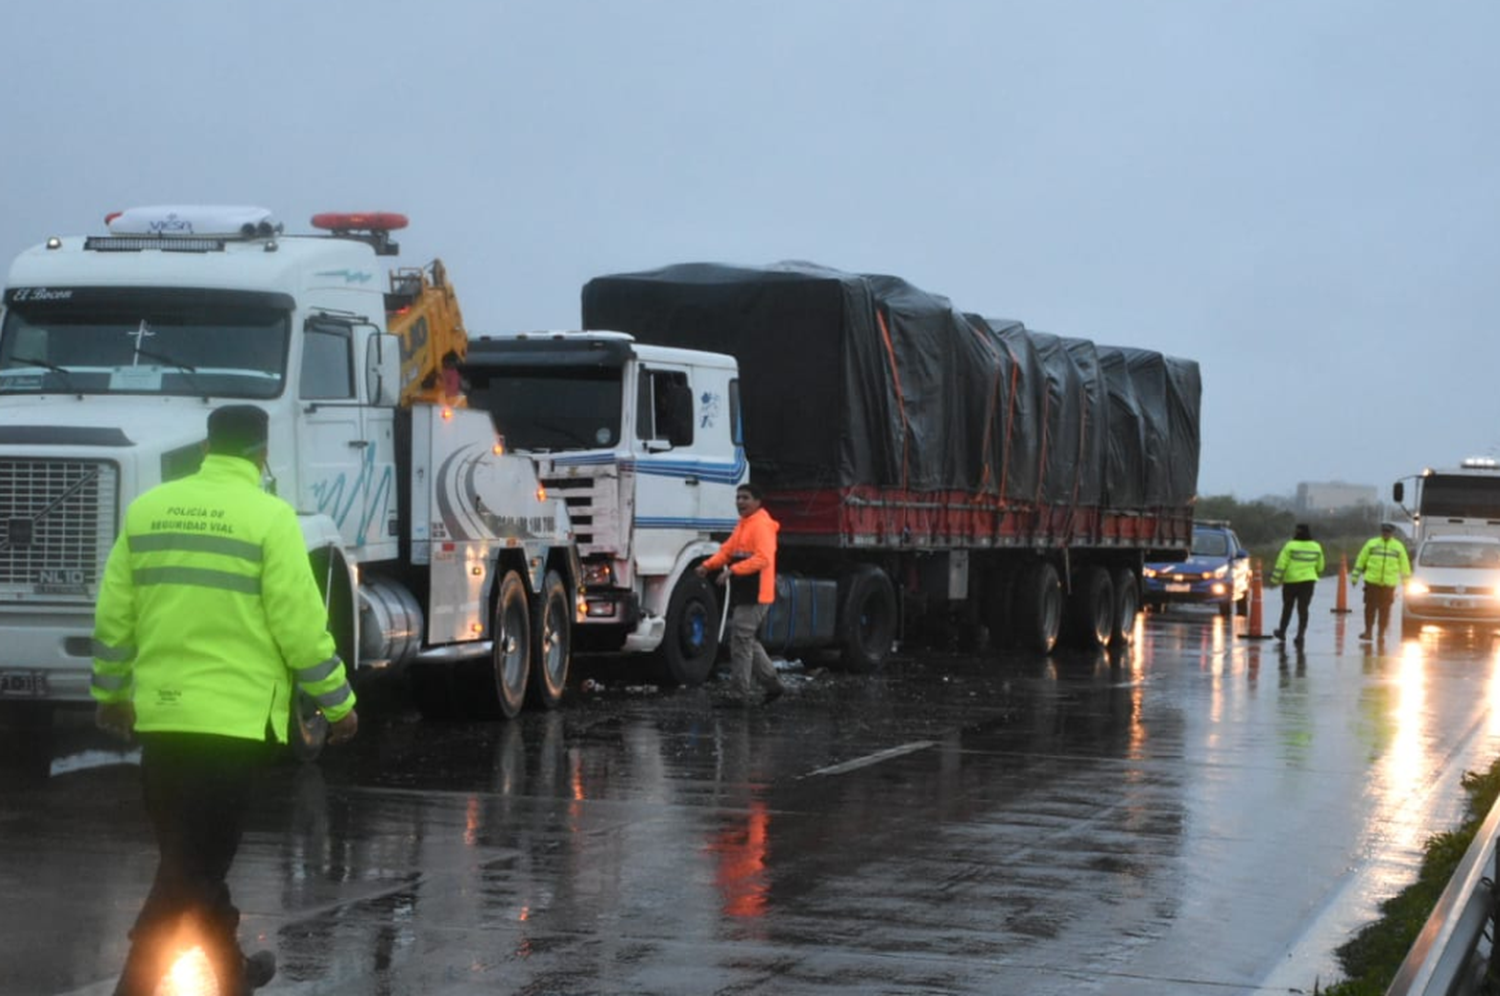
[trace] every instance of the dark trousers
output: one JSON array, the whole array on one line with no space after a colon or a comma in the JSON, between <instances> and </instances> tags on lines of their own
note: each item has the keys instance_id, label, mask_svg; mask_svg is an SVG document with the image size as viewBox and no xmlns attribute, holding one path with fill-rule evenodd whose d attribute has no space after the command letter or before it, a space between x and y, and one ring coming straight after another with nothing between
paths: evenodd
<instances>
[{"instance_id":1,"label":"dark trousers","mask_svg":"<svg viewBox=\"0 0 1500 996\"><path fill-rule=\"evenodd\" d=\"M1287 583L1282 586L1282 602L1280 624L1276 631L1284 636L1295 607L1298 619L1297 640L1303 639L1308 625L1309 608L1313 595L1316 582L1312 580Z\"/></svg>"},{"instance_id":2,"label":"dark trousers","mask_svg":"<svg viewBox=\"0 0 1500 996\"><path fill-rule=\"evenodd\" d=\"M1376 633L1371 626L1378 620L1378 636L1383 637L1387 629L1396 591L1395 586L1379 585L1365 583L1363 598L1364 626L1363 633L1368 634Z\"/></svg>"},{"instance_id":3,"label":"dark trousers","mask_svg":"<svg viewBox=\"0 0 1500 996\"><path fill-rule=\"evenodd\" d=\"M244 992L243 959L236 936L240 913L231 901L226 879L239 845L249 807L254 771L266 760L268 747L265 743L213 735L174 733L141 733L144 804L158 845L159 862L154 881L131 933L132 945L114 996L149 996L179 954L200 945L214 969L222 996L237 996Z\"/></svg>"}]
</instances>

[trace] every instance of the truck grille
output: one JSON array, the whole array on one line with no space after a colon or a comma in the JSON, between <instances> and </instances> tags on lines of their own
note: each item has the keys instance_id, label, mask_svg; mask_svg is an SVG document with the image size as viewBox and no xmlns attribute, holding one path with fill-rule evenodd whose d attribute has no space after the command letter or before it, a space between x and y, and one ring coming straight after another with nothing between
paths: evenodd
<instances>
[{"instance_id":1,"label":"truck grille","mask_svg":"<svg viewBox=\"0 0 1500 996\"><path fill-rule=\"evenodd\" d=\"M93 602L116 531L118 471L114 464L105 461L17 459L0 459L0 599L38 601Z\"/></svg>"}]
</instances>

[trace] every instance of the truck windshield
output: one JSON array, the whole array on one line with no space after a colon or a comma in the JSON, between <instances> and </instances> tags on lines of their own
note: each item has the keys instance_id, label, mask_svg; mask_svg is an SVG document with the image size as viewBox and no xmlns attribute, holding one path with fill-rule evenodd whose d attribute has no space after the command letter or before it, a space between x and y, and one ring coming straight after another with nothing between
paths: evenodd
<instances>
[{"instance_id":1,"label":"truck windshield","mask_svg":"<svg viewBox=\"0 0 1500 996\"><path fill-rule=\"evenodd\" d=\"M286 295L253 292L136 288L19 288L7 289L5 321L0 326L0 394L59 392L78 394L144 394L271 398L282 393L292 302Z\"/></svg>"},{"instance_id":2,"label":"truck windshield","mask_svg":"<svg viewBox=\"0 0 1500 996\"><path fill-rule=\"evenodd\" d=\"M1423 478L1419 512L1423 517L1444 518L1465 518L1495 520L1500 519L1500 477L1492 476L1443 475L1439 474Z\"/></svg>"},{"instance_id":3,"label":"truck windshield","mask_svg":"<svg viewBox=\"0 0 1500 996\"><path fill-rule=\"evenodd\" d=\"M621 369L617 367L580 367L510 368L499 370L471 371L466 393L472 406L489 411L498 432L504 437L508 449L520 451L560 451L610 448L619 444L622 403Z\"/></svg>"}]
</instances>

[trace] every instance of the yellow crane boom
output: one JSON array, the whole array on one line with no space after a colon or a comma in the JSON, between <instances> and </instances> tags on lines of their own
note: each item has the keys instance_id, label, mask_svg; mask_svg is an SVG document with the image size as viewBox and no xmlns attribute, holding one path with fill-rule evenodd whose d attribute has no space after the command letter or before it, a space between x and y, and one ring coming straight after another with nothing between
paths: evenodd
<instances>
[{"instance_id":1,"label":"yellow crane boom","mask_svg":"<svg viewBox=\"0 0 1500 996\"><path fill-rule=\"evenodd\" d=\"M423 267L397 268L390 273L391 288L386 297L387 329L400 337L402 349L401 380L401 405L406 406L421 402L465 406L456 366L466 357L468 341L456 295L440 259Z\"/></svg>"}]
</instances>

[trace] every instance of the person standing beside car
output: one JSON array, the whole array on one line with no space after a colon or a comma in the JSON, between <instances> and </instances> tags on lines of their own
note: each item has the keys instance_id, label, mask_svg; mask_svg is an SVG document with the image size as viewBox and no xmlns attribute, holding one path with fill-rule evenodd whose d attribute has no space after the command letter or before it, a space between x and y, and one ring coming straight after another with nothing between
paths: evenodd
<instances>
[{"instance_id":1,"label":"person standing beside car","mask_svg":"<svg viewBox=\"0 0 1500 996\"><path fill-rule=\"evenodd\" d=\"M155 878L131 933L132 944L114 996L149 996L180 953L199 946L213 968L221 995L240 996L268 982L276 970L272 951L243 955L236 936L239 920L226 882L250 807L252 777L275 743L286 743L292 698L298 689L314 699L330 722L329 743L348 741L357 731L355 696L335 647L295 510L260 487L267 453L267 414L254 405L230 405L208 416L206 456L196 474L153 487L132 502L107 562L96 607L92 688L98 726L124 740L140 740L143 798L160 853Z\"/></svg>"},{"instance_id":2,"label":"person standing beside car","mask_svg":"<svg viewBox=\"0 0 1500 996\"><path fill-rule=\"evenodd\" d=\"M1293 539L1284 545L1277 558L1270 580L1271 586L1282 585L1282 604L1280 622L1273 634L1278 642L1284 642L1294 607L1298 617L1298 627L1294 642L1295 648L1302 649L1308 624L1309 610L1316 582L1324 570L1325 558L1322 546L1312 539L1310 525L1302 523L1295 526Z\"/></svg>"},{"instance_id":3,"label":"person standing beside car","mask_svg":"<svg viewBox=\"0 0 1500 996\"><path fill-rule=\"evenodd\" d=\"M1388 522L1381 524L1379 536L1371 538L1361 549L1349 579L1351 586L1357 587L1362 576L1365 583L1363 599L1364 628L1358 638L1360 642L1370 642L1374 631L1380 641L1384 640L1398 584L1412 574L1405 544L1395 537L1395 525Z\"/></svg>"}]
</instances>

